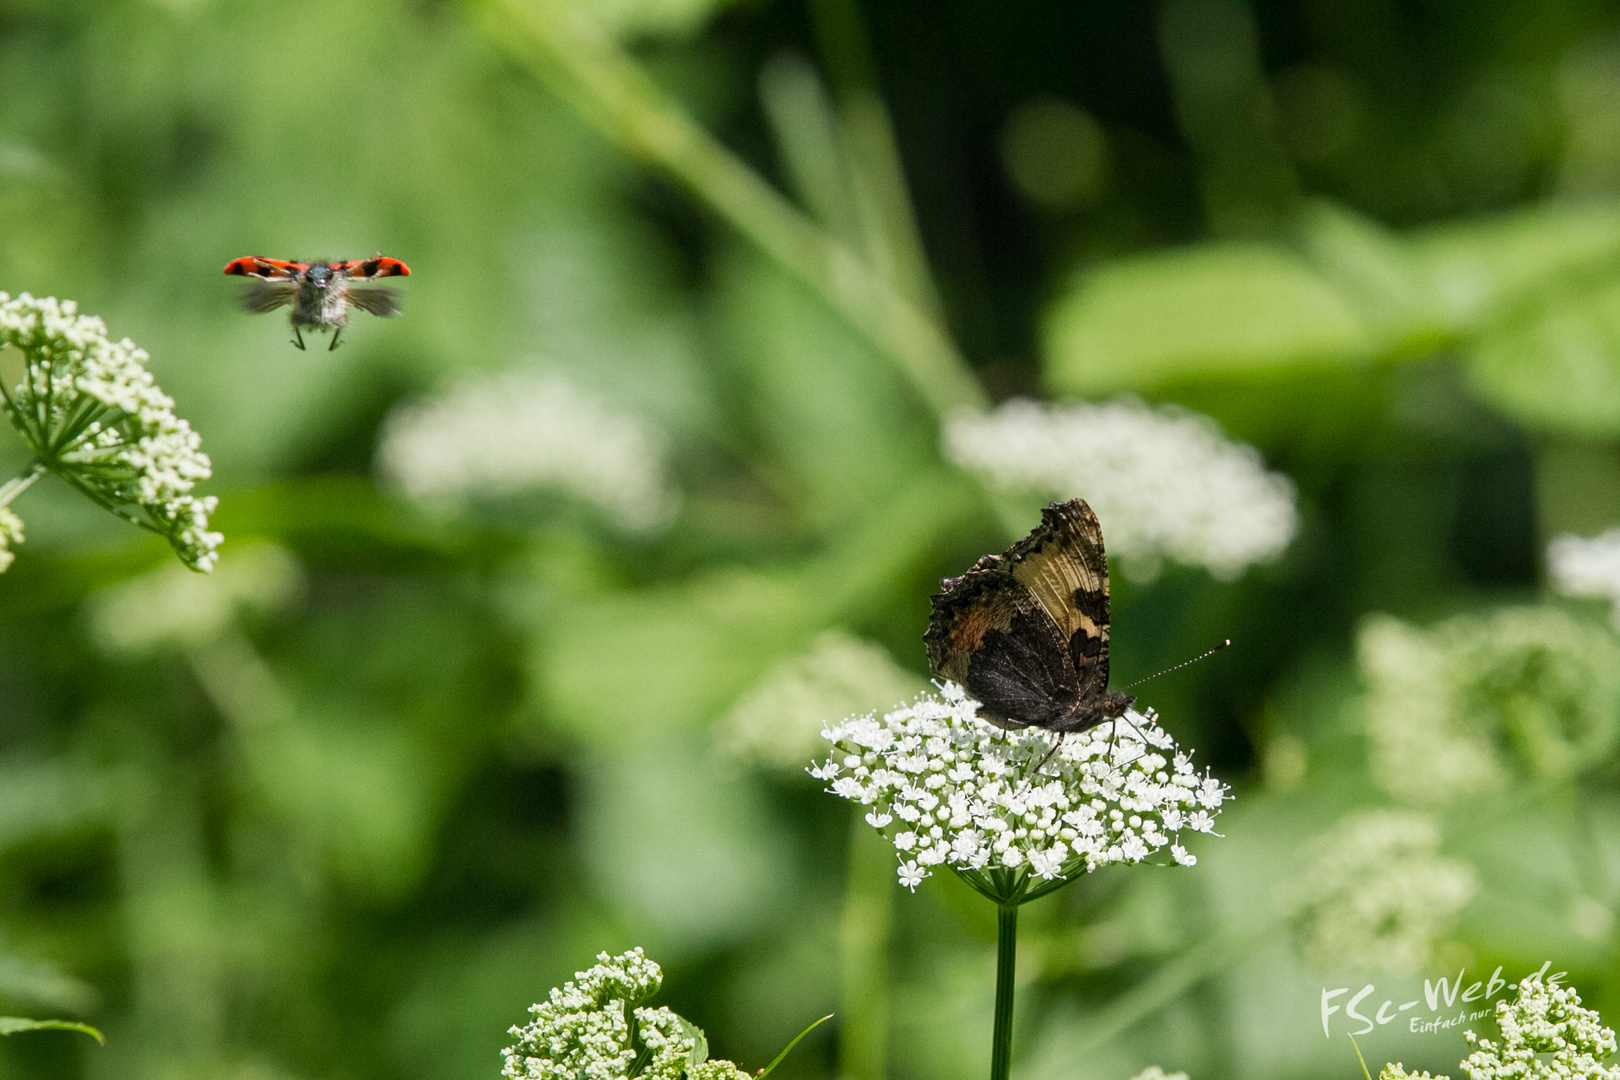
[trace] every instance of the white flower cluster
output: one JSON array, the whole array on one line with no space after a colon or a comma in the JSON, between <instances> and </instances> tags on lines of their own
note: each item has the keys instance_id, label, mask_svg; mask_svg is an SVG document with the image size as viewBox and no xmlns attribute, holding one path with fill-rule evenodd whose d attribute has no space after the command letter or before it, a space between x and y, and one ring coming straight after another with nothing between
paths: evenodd
<instances>
[{"instance_id":1,"label":"white flower cluster","mask_svg":"<svg viewBox=\"0 0 1620 1080\"><path fill-rule=\"evenodd\" d=\"M1156 1065L1148 1067L1136 1075L1132 1080L1188 1080L1188 1074L1184 1072L1166 1073L1161 1066Z\"/></svg>"},{"instance_id":2,"label":"white flower cluster","mask_svg":"<svg viewBox=\"0 0 1620 1080\"><path fill-rule=\"evenodd\" d=\"M244 613L262 614L285 608L301 597L305 584L302 568L292 553L272 543L251 541L233 548L232 557L207 577L191 574L170 562L135 577L124 579L91 594L84 606L91 638L105 655L138 656L161 648L193 649L214 643L227 633Z\"/></svg>"},{"instance_id":3,"label":"white flower cluster","mask_svg":"<svg viewBox=\"0 0 1620 1080\"><path fill-rule=\"evenodd\" d=\"M1449 1076L1441 1075L1433 1075L1426 1071L1407 1072L1401 1062L1386 1064L1379 1074L1379 1080L1450 1080Z\"/></svg>"},{"instance_id":4,"label":"white flower cluster","mask_svg":"<svg viewBox=\"0 0 1620 1080\"><path fill-rule=\"evenodd\" d=\"M961 414L948 423L943 436L948 459L984 477L994 488L1058 498L1084 497L1104 524L1110 553L1119 556L1128 573L1150 577L1162 558L1207 569L1218 578L1235 578L1251 565L1279 557L1299 528L1294 485L1288 477L1267 470L1257 449L1226 438L1212 419L1171 405L1152 407L1137 399L1126 398L1109 403L1056 405L1020 399L1010 400L989 414Z\"/></svg>"},{"instance_id":5,"label":"white flower cluster","mask_svg":"<svg viewBox=\"0 0 1620 1080\"><path fill-rule=\"evenodd\" d=\"M1481 1038L1468 1030L1463 1037L1474 1050L1460 1065L1471 1080L1620 1080L1620 1066L1603 1064L1603 1059L1617 1052L1615 1032L1603 1024L1597 1011L1582 1008L1579 996L1572 988L1547 985L1534 975L1521 981L1516 1001L1501 1000L1495 1007L1501 1042Z\"/></svg>"},{"instance_id":6,"label":"white flower cluster","mask_svg":"<svg viewBox=\"0 0 1620 1080\"><path fill-rule=\"evenodd\" d=\"M871 807L865 819L895 844L900 856L899 883L913 889L941 864L965 873L1004 869L1046 880L1065 879L1111 864L1140 862L1166 846L1177 863L1190 866L1197 860L1178 841L1182 830L1209 833L1230 789L1211 776L1198 774L1149 710L1066 738L1036 774L1035 769L1050 752L1056 736L1036 728L1005 732L977 716L978 704L957 685L946 682L938 696L928 694L881 717L853 717L823 732L836 751L809 771L837 795Z\"/></svg>"},{"instance_id":7,"label":"white flower cluster","mask_svg":"<svg viewBox=\"0 0 1620 1080\"><path fill-rule=\"evenodd\" d=\"M1553 588L1561 594L1574 597L1596 597L1608 599L1614 605L1612 617L1616 626L1620 628L1620 529L1613 529L1591 538L1582 538L1566 533L1549 541L1547 549L1547 565Z\"/></svg>"},{"instance_id":8,"label":"white flower cluster","mask_svg":"<svg viewBox=\"0 0 1620 1080\"><path fill-rule=\"evenodd\" d=\"M42 465L121 517L166 536L183 561L195 570L208 571L216 564L221 535L207 530L217 500L191 495L196 483L211 476L211 463L200 447L200 436L173 412L174 401L160 390L145 366L149 356L127 339L110 341L102 319L80 315L74 302L0 294L0 344L17 348L26 366L23 382L5 395L5 412ZM20 531L11 526L4 530L8 539L20 539Z\"/></svg>"},{"instance_id":9,"label":"white flower cluster","mask_svg":"<svg viewBox=\"0 0 1620 1080\"><path fill-rule=\"evenodd\" d=\"M728 1060L703 1060L702 1033L668 1009L638 1006L660 988L662 970L638 948L617 956L600 953L597 966L575 974L575 980L551 991L547 1002L531 1006L532 1021L508 1030L518 1043L504 1050L502 1075L510 1080L628 1080L631 1076L660 1080L741 1080L746 1075Z\"/></svg>"},{"instance_id":10,"label":"white flower cluster","mask_svg":"<svg viewBox=\"0 0 1620 1080\"><path fill-rule=\"evenodd\" d=\"M441 397L409 404L396 411L384 425L378 452L378 467L383 477L413 499L460 504L472 499L509 497L544 488L555 488L598 507L620 526L631 531L651 530L671 522L681 500L668 472L666 444L661 432L641 418L619 410L562 376L513 373L465 383Z\"/></svg>"},{"instance_id":11,"label":"white flower cluster","mask_svg":"<svg viewBox=\"0 0 1620 1080\"><path fill-rule=\"evenodd\" d=\"M1524 606L1454 617L1431 629L1416 628L1384 614L1372 616L1362 624L1356 651L1365 692L1361 704L1375 779L1399 800L1431 805L1502 787L1516 765L1531 776L1559 779L1603 758L1616 739L1620 696L1620 645L1606 629L1588 624L1553 606Z\"/></svg>"},{"instance_id":12,"label":"white flower cluster","mask_svg":"<svg viewBox=\"0 0 1620 1080\"><path fill-rule=\"evenodd\" d=\"M1439 937L1449 929L1476 891L1476 877L1470 865L1439 856L1440 830L1430 815L1412 811L1378 809L1350 815L1312 845L1308 864L1287 895L1301 952L1312 965L1323 970L1350 968L1406 975L1424 968Z\"/></svg>"},{"instance_id":13,"label":"white flower cluster","mask_svg":"<svg viewBox=\"0 0 1620 1080\"><path fill-rule=\"evenodd\" d=\"M776 663L715 723L717 748L733 759L778 769L802 770L805 759L818 753L823 745L820 734L828 718L864 711L924 691L928 685L918 676L900 667L882 645L832 629L817 636L806 653Z\"/></svg>"},{"instance_id":14,"label":"white flower cluster","mask_svg":"<svg viewBox=\"0 0 1620 1080\"><path fill-rule=\"evenodd\" d=\"M21 518L7 507L0 507L0 574L9 568L15 557L11 549L14 545L22 543L24 539L24 524Z\"/></svg>"}]
</instances>

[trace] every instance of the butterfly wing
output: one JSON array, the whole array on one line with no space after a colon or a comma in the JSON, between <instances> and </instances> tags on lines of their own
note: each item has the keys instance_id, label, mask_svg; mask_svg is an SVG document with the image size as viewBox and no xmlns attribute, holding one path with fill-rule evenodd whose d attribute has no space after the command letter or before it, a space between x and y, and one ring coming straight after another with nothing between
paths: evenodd
<instances>
[{"instance_id":1,"label":"butterfly wing","mask_svg":"<svg viewBox=\"0 0 1620 1080\"><path fill-rule=\"evenodd\" d=\"M1107 570L1100 525L1084 500L1049 505L1035 531L1000 556L984 556L964 576L944 581L944 593L933 597L930 625L924 639L933 673L961 684L982 703L981 715L1004 727L1073 728L1077 707L1091 703L1106 692L1109 673L1108 647L1109 611Z\"/></svg>"},{"instance_id":2,"label":"butterfly wing","mask_svg":"<svg viewBox=\"0 0 1620 1080\"><path fill-rule=\"evenodd\" d=\"M1079 681L1082 699L1106 692L1109 675L1109 580L1100 523L1084 500L1078 499L1052 504L1043 510L1041 525L1001 557L1002 566L1026 587L1060 630Z\"/></svg>"},{"instance_id":3,"label":"butterfly wing","mask_svg":"<svg viewBox=\"0 0 1620 1080\"><path fill-rule=\"evenodd\" d=\"M294 284L272 283L256 281L248 283L239 301L243 310L252 313L266 313L295 302L298 292L298 286Z\"/></svg>"},{"instance_id":4,"label":"butterfly wing","mask_svg":"<svg viewBox=\"0 0 1620 1080\"><path fill-rule=\"evenodd\" d=\"M944 592L932 598L933 612L925 640L932 670L938 676L958 682L981 703L980 716L1006 728L1053 727L1075 703L1079 686L1063 634L1029 589L999 565L997 557L987 557L962 577L946 580Z\"/></svg>"},{"instance_id":5,"label":"butterfly wing","mask_svg":"<svg viewBox=\"0 0 1620 1080\"><path fill-rule=\"evenodd\" d=\"M377 317L388 317L400 314L401 308L398 290L383 288L351 288L346 291L346 298L353 305Z\"/></svg>"}]
</instances>

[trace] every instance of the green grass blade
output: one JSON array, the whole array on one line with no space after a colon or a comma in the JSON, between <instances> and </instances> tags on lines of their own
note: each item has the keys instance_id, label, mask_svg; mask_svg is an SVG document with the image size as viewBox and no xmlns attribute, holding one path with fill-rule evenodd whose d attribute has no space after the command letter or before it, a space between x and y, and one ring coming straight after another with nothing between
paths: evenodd
<instances>
[{"instance_id":1,"label":"green grass blade","mask_svg":"<svg viewBox=\"0 0 1620 1080\"><path fill-rule=\"evenodd\" d=\"M814 1029L831 1018L835 1014L828 1014L815 1021L798 1034L777 1056L771 1063L758 1073L757 1077L761 1080L769 1075L787 1056L796 1045Z\"/></svg>"},{"instance_id":2,"label":"green grass blade","mask_svg":"<svg viewBox=\"0 0 1620 1080\"><path fill-rule=\"evenodd\" d=\"M9 1035L21 1032L40 1030L65 1030L81 1032L92 1037L105 1046L105 1039L102 1033L94 1027L86 1024L63 1020L40 1020L18 1017L0 1016L0 1035Z\"/></svg>"}]
</instances>

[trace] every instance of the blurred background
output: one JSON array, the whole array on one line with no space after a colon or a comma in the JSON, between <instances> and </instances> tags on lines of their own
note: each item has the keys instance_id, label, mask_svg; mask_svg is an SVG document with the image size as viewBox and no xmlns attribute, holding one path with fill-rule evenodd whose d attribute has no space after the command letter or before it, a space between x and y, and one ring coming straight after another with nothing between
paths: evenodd
<instances>
[{"instance_id":1,"label":"blurred background","mask_svg":"<svg viewBox=\"0 0 1620 1080\"><path fill-rule=\"evenodd\" d=\"M988 904L938 874L910 895L849 807L806 775L822 721L895 704L927 687L921 637L936 582L1026 532L1045 498L1090 497L1115 554L1114 673L1119 686L1232 638L1235 648L1137 691L1237 796L1191 870L1115 866L1024 909L1016 1066L1020 1077L1122 1080L1155 1063L1206 1080L1355 1075L1342 1026L1322 1037L1320 990L1369 984L1400 1003L1438 973L1519 978L1551 959L1592 1003L1620 1018L1620 802L1616 798L1620 544L1601 535L1620 522L1620 7L1572 0L1020 2L713 0L0 0L0 289L71 298L138 343L213 457L223 562L207 579L53 479L15 503L30 532L0 584L0 1013L87 1019L110 1044L49 1032L0 1039L0 1077L456 1080L497 1076L506 1028L599 951L642 945L667 968L663 1000L706 1029L714 1052L757 1069L815 1016L839 1012L783 1065L783 1078L973 1078L988 1066L995 924ZM240 256L351 259L379 252L410 263L401 319L356 318L337 351L293 349L284 317L242 315L224 262ZM1403 1019L1365 1037L1369 1060L1455 1070L1459 1035L1407 1036Z\"/></svg>"}]
</instances>

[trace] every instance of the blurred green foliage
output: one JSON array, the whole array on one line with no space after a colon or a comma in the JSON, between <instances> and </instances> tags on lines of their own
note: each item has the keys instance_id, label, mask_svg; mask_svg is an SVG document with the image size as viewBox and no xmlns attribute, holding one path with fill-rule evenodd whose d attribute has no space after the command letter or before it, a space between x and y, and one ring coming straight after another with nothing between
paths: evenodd
<instances>
[{"instance_id":1,"label":"blurred green foliage","mask_svg":"<svg viewBox=\"0 0 1620 1080\"><path fill-rule=\"evenodd\" d=\"M831 286L785 261L676 162L644 159L504 31L498 5L444 0L4 0L0 19L0 289L70 297L138 343L213 457L226 548L213 579L173 578L165 550L46 481L19 502L30 536L0 584L0 1005L9 1013L82 1016L108 1033L107 1047L48 1031L0 1041L0 1077L462 1080L496 1075L505 1029L599 951L642 945L668 969L665 995L726 1056L756 1069L815 1017L855 1001L883 1024L841 1015L782 1063L782 1077L973 1077L988 1063L994 928L989 907L943 876L906 896L857 844L845 808L797 771L724 749L761 710L802 723L882 703L926 674L920 641L935 580L1011 540L995 501L940 459L936 392ZM1406 802L1378 771L1368 732L1401 726L1402 699L1358 663L1358 627L1396 627L1435 714L1488 742L1507 780L1426 808L1446 858L1473 868L1474 898L1425 950L1445 969L1532 971L1550 956L1612 1021L1620 1012L1612 635L1597 605L1566 607L1546 641L1515 645L1516 610L1550 618L1540 554L1548 537L1620 525L1620 15L1589 3L1177 0L1091 3L607 0L573 7L616 37L652 86L804 210L803 219L955 340L989 397L1142 395L1207 412L1298 483L1305 526L1283 561L1228 584L1173 566L1149 584L1115 577L1115 683L1130 682L1231 636L1238 647L1144 689L1170 729L1239 791L1194 871L1106 870L1024 911L1019 1076L1120 1080L1155 1062L1205 1080L1302 1077L1355 1066L1315 1030L1317 992L1364 974L1310 969L1284 927L1303 852L1349 813ZM685 509L668 531L629 537L589 507L543 497L445 514L408 505L371 479L378 426L394 406L480 372L558 372L669 433ZM280 321L240 315L220 266L233 257L353 258L379 251L411 263L402 319L358 321L337 352L295 351ZM1584 724L1579 770L1518 760L1524 732L1568 719ZM1401 1043L1384 1030L1368 1050L1421 1067L1456 1062L1461 1040ZM22 467L21 449L0 439L0 467Z\"/></svg>"}]
</instances>

